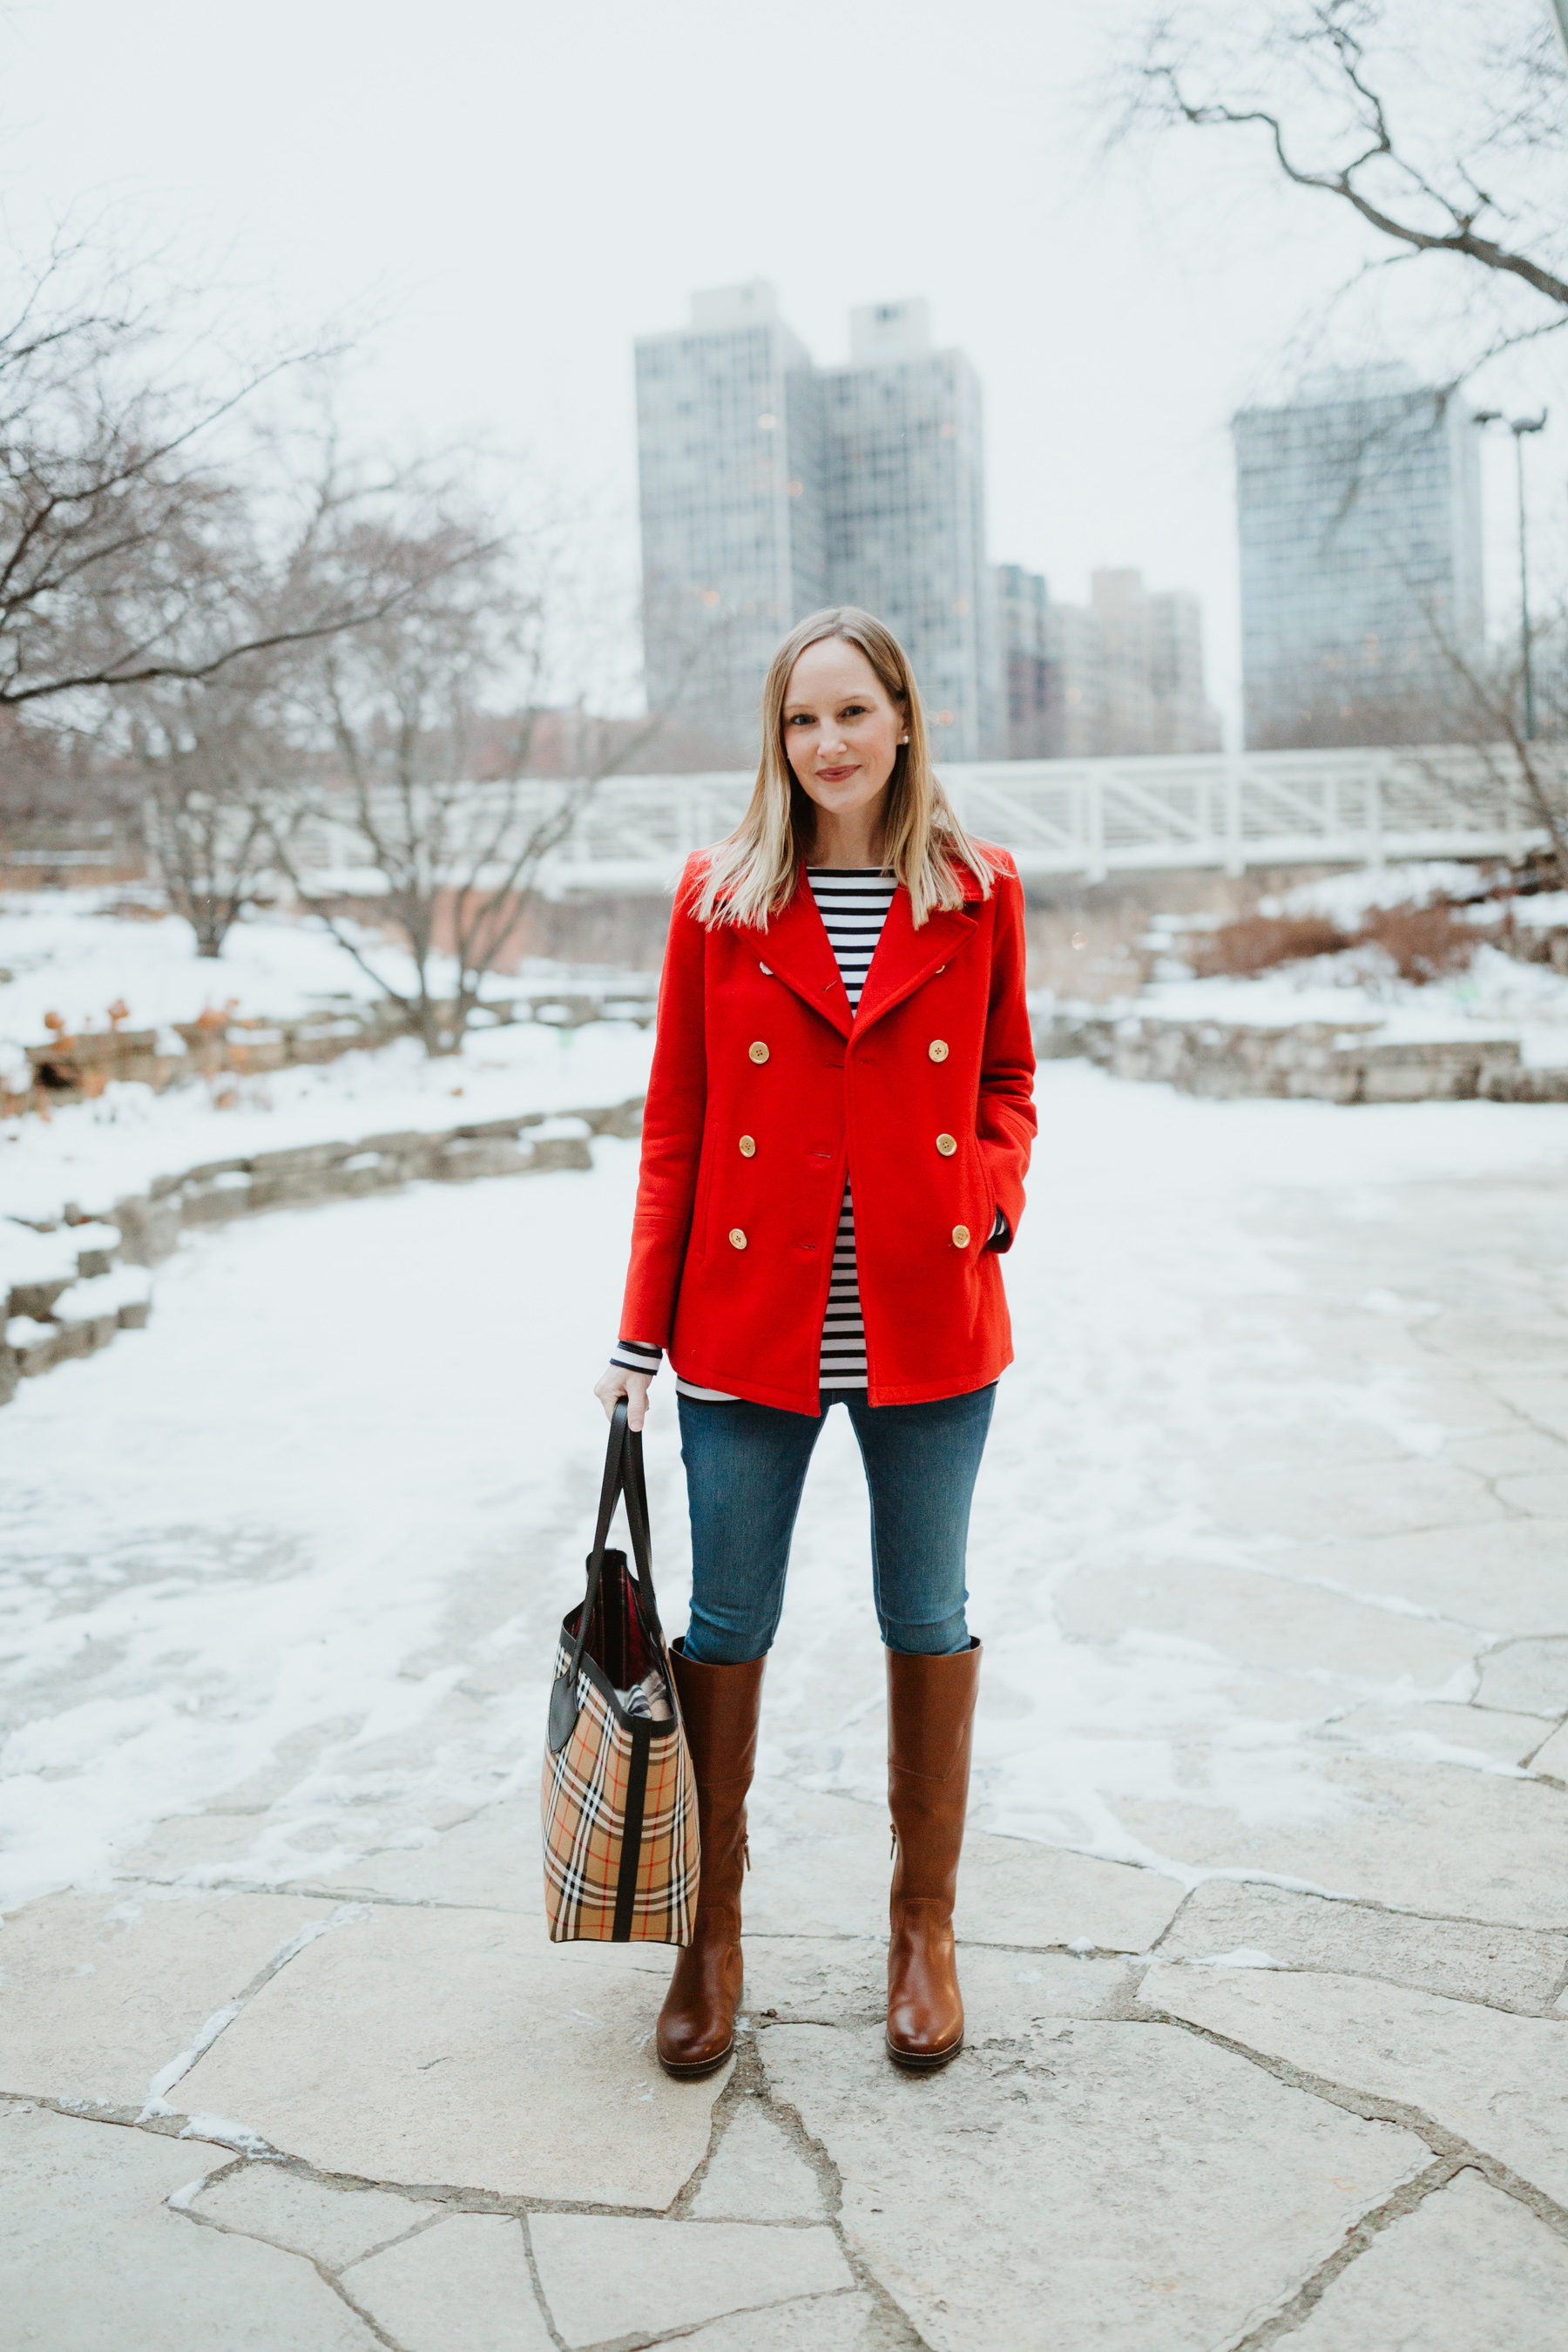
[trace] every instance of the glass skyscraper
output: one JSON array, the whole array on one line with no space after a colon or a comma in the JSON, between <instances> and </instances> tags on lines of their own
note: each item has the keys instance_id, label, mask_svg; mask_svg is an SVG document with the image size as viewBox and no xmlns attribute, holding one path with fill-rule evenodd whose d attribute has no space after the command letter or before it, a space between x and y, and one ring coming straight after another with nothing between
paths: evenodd
<instances>
[{"instance_id":1,"label":"glass skyscraper","mask_svg":"<svg viewBox=\"0 0 1568 2352\"><path fill-rule=\"evenodd\" d=\"M1245 730L1247 749L1441 740L1468 731L1461 666L1479 664L1483 649L1479 451L1468 404L1422 385L1404 368L1378 368L1310 377L1294 403L1241 412L1234 420L1240 546Z\"/></svg>"},{"instance_id":2,"label":"glass skyscraper","mask_svg":"<svg viewBox=\"0 0 1568 2352\"><path fill-rule=\"evenodd\" d=\"M858 604L886 622L909 651L939 750L961 761L991 750L1002 719L991 580L984 551L983 423L979 383L962 352L932 350L924 303L873 305L851 315L851 365L822 372L780 318L772 288L759 282L693 296L690 327L638 340L637 373L645 647L649 698L729 757L754 756L761 685L774 646L794 621L826 604Z\"/></svg>"}]
</instances>

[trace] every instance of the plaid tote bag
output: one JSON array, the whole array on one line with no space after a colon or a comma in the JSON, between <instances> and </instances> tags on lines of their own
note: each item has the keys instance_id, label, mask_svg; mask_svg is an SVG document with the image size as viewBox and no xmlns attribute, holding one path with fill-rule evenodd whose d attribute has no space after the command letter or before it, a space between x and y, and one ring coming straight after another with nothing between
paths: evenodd
<instances>
[{"instance_id":1,"label":"plaid tote bag","mask_svg":"<svg viewBox=\"0 0 1568 2352\"><path fill-rule=\"evenodd\" d=\"M546 1906L552 1941L598 1940L690 1943L700 1863L696 1789L652 1582L649 1531L640 1434L630 1432L624 1398L613 1416L594 1546L587 1559L585 1599L563 1619L550 1701L542 1799ZM637 1571L630 1575L625 1552L605 1548L616 1504L623 1495Z\"/></svg>"}]
</instances>

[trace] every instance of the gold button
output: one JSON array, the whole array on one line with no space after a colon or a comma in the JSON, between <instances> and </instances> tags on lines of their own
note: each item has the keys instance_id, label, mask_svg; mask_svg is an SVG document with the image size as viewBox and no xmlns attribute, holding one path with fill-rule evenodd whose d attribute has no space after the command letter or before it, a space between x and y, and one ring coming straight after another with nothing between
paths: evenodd
<instances>
[{"instance_id":1,"label":"gold button","mask_svg":"<svg viewBox=\"0 0 1568 2352\"><path fill-rule=\"evenodd\" d=\"M755 1155L756 1146L754 1139L748 1135L742 1135L739 1139L739 1149L742 1156L749 1158Z\"/></svg>"},{"instance_id":2,"label":"gold button","mask_svg":"<svg viewBox=\"0 0 1568 2352\"><path fill-rule=\"evenodd\" d=\"M754 1041L748 1048L750 1059L755 1064L765 1064L769 1058L769 1048L763 1041Z\"/></svg>"},{"instance_id":3,"label":"gold button","mask_svg":"<svg viewBox=\"0 0 1568 2352\"><path fill-rule=\"evenodd\" d=\"M936 1137L936 1149L944 1157L951 1157L955 1153L957 1147L955 1138L943 1132Z\"/></svg>"},{"instance_id":4,"label":"gold button","mask_svg":"<svg viewBox=\"0 0 1568 2352\"><path fill-rule=\"evenodd\" d=\"M939 1038L931 1042L928 1050L930 1058L936 1063L943 1062L949 1055L949 1047L946 1042Z\"/></svg>"},{"instance_id":5,"label":"gold button","mask_svg":"<svg viewBox=\"0 0 1568 2352\"><path fill-rule=\"evenodd\" d=\"M747 1238L745 1234L741 1228L732 1228L729 1234L729 1239L731 1245L738 1250L743 1250L747 1245Z\"/></svg>"},{"instance_id":6,"label":"gold button","mask_svg":"<svg viewBox=\"0 0 1568 2352\"><path fill-rule=\"evenodd\" d=\"M952 1238L954 1245L961 1248L966 1247L970 1240L970 1230L965 1225L958 1224L952 1228Z\"/></svg>"}]
</instances>

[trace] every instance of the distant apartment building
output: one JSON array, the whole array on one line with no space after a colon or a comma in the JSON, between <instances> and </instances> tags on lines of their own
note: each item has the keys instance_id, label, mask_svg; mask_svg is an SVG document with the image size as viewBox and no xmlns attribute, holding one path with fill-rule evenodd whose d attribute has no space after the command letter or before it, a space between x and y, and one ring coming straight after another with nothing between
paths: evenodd
<instances>
[{"instance_id":1,"label":"distant apartment building","mask_svg":"<svg viewBox=\"0 0 1568 2352\"><path fill-rule=\"evenodd\" d=\"M1048 603L1039 581L1040 637L1047 671L1044 756L1074 757L1208 752L1221 747L1220 720L1206 698L1198 599L1188 591L1148 592L1135 569L1095 571L1089 606ZM999 572L998 609L1005 615L1016 610L1016 595L1006 587L1007 566Z\"/></svg>"},{"instance_id":2,"label":"distant apartment building","mask_svg":"<svg viewBox=\"0 0 1568 2352\"><path fill-rule=\"evenodd\" d=\"M762 683L774 646L795 621L826 604L858 604L888 623L908 650L941 751L971 761L991 748L1001 717L994 612L984 546L983 417L979 382L961 352L932 349L927 305L917 300L877 305L852 312L850 366L821 371L779 316L773 288L756 282L693 296L690 326L637 341L637 376L645 650L650 703L674 709L727 757L753 756Z\"/></svg>"},{"instance_id":3,"label":"distant apartment building","mask_svg":"<svg viewBox=\"0 0 1568 2352\"><path fill-rule=\"evenodd\" d=\"M1240 546L1245 734L1248 749L1444 739L1468 728L1460 667L1479 660L1483 646L1479 441L1465 402L1446 398L1402 368L1377 368L1310 377L1291 404L1241 412L1234 420Z\"/></svg>"},{"instance_id":4,"label":"distant apartment building","mask_svg":"<svg viewBox=\"0 0 1568 2352\"><path fill-rule=\"evenodd\" d=\"M1008 759L1032 760L1051 756L1053 719L1052 670L1047 644L1048 588L1045 577L1015 564L1003 564L995 569L995 606L1004 719L1004 740L998 747Z\"/></svg>"}]
</instances>

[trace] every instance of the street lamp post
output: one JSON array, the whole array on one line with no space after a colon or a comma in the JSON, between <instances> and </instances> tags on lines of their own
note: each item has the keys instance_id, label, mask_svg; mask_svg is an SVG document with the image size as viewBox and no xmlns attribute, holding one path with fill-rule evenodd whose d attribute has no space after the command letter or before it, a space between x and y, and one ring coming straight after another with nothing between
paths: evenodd
<instances>
[{"instance_id":1,"label":"street lamp post","mask_svg":"<svg viewBox=\"0 0 1568 2352\"><path fill-rule=\"evenodd\" d=\"M1523 706L1523 731L1526 741L1534 740L1535 728L1531 641L1528 587L1527 526L1523 465L1524 436L1540 432L1546 423L1548 413L1544 408L1537 418L1517 417L1509 422L1515 444L1521 607L1521 651ZM1479 428L1503 419L1501 411L1475 412L1472 421Z\"/></svg>"}]
</instances>

